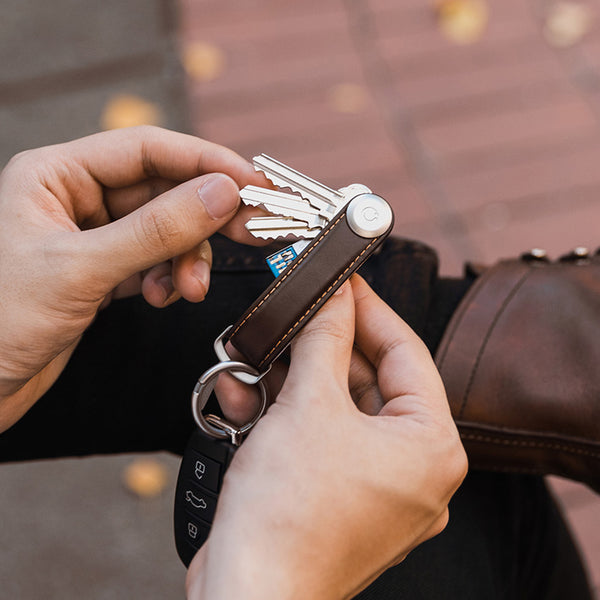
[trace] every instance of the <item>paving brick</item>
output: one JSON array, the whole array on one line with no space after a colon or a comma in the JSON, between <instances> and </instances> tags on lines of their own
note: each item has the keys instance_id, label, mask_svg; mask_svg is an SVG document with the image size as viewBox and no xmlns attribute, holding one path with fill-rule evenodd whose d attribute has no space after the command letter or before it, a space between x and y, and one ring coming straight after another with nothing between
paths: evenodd
<instances>
[{"instance_id":1,"label":"paving brick","mask_svg":"<svg viewBox=\"0 0 600 600\"><path fill-rule=\"evenodd\" d=\"M243 42L259 39L277 37L284 47L287 36L305 35L306 48L310 47L310 34L319 31L323 33L332 28L344 27L344 11L340 0L324 3L315 1L291 3L255 2L238 3L233 0L209 1L197 2L193 0L184 0L181 4L182 18L180 31L184 39L196 39L200 37L213 40L217 39L239 40Z\"/></svg>"},{"instance_id":2,"label":"paving brick","mask_svg":"<svg viewBox=\"0 0 600 600\"><path fill-rule=\"evenodd\" d=\"M165 80L155 77L131 78L127 83L106 84L97 88L89 88L72 93L44 98L14 106L0 106L0 128L3 132L3 142L0 146L0 165L4 165L12 155L22 150L65 141L93 133L101 130L101 117L104 106L111 97L118 94L135 94L157 105L164 116L163 125L175 129L185 128L186 116L173 110L172 92L165 84Z\"/></svg>"},{"instance_id":3,"label":"paving brick","mask_svg":"<svg viewBox=\"0 0 600 600\"><path fill-rule=\"evenodd\" d=\"M307 95L298 97L294 103L267 105L262 110L258 109L250 113L238 112L213 118L204 123L204 128L214 134L224 136L224 143L234 145L244 140L260 138L266 133L273 132L282 137L294 137L302 134L310 136L313 131L328 127L333 127L343 124L346 129L350 130L355 126L366 122L376 124L378 115L373 105L367 105L364 111L357 114L340 113L332 109L327 99L327 89L311 97Z\"/></svg>"},{"instance_id":4,"label":"paving brick","mask_svg":"<svg viewBox=\"0 0 600 600\"><path fill-rule=\"evenodd\" d=\"M448 236L448 224L441 219L433 219L423 222L405 224L396 222L393 234L406 239L412 239L429 245L437 252L439 260L439 271L442 276L451 277L461 277L464 271L465 260L475 254L466 254L462 247L462 240L457 236Z\"/></svg>"},{"instance_id":5,"label":"paving brick","mask_svg":"<svg viewBox=\"0 0 600 600\"><path fill-rule=\"evenodd\" d=\"M120 0L106 0L100 3L90 0L55 0L48 2L37 0L4 0L2 7L2 18L0 22L0 55L6 58L0 64L0 80L4 83L13 82L91 65L163 49L164 41L162 33L163 23L160 3L156 1L128 0L126 10Z\"/></svg>"},{"instance_id":6,"label":"paving brick","mask_svg":"<svg viewBox=\"0 0 600 600\"><path fill-rule=\"evenodd\" d=\"M23 600L81 598L97 600L143 598L150 600L178 600L184 596L185 570L175 551L172 529L172 497L169 492L152 499L139 500L125 490L120 481L122 469L136 457L127 456L45 461L17 464L3 464L0 470L0 505L2 509L2 526L0 530L0 543L4 549L0 564L1 598ZM153 455L168 471L170 488L174 488L179 459L171 455Z\"/></svg>"},{"instance_id":7,"label":"paving brick","mask_svg":"<svg viewBox=\"0 0 600 600\"><path fill-rule=\"evenodd\" d=\"M319 93L324 96L335 83L362 82L362 72L350 58L349 51L331 52L327 62L318 55L311 55L284 62L275 62L267 66L260 62L231 64L221 78L204 84L200 83L192 85L193 98L197 98L203 109L201 115L205 121L224 114L228 115L240 113L243 106L244 112L264 108L270 105L298 103L304 96Z\"/></svg>"},{"instance_id":8,"label":"paving brick","mask_svg":"<svg viewBox=\"0 0 600 600\"><path fill-rule=\"evenodd\" d=\"M546 249L551 257L557 257L577 246L585 246L591 249L597 248L600 244L598 225L600 221L600 204L598 200L600 188L590 191L586 202L582 199L572 206L565 205L563 210L550 212L546 212L539 207L531 206L531 213L518 215L511 213L512 206L508 204L505 226L497 229L481 227L474 232L473 221L469 219L470 234L481 253L480 259L491 263L503 257L514 257L525 251L535 247Z\"/></svg>"},{"instance_id":9,"label":"paving brick","mask_svg":"<svg viewBox=\"0 0 600 600\"><path fill-rule=\"evenodd\" d=\"M444 177L444 186L452 206L458 210L468 210L491 203L524 200L538 200L541 206L555 191L561 191L562 201L566 203L577 198L576 188L600 185L600 172L597 167L600 162L600 140L594 137L589 142L574 148L568 147L559 148L557 153L553 155L533 153L512 164L490 165L488 169L477 169ZM573 197L569 197L570 190L574 190Z\"/></svg>"},{"instance_id":10,"label":"paving brick","mask_svg":"<svg viewBox=\"0 0 600 600\"><path fill-rule=\"evenodd\" d=\"M562 67L553 56L544 55L525 58L517 63L511 60L498 60L495 64L490 62L483 66L475 65L468 69L455 69L440 73L425 74L421 77L415 77L407 84L400 73L397 77L398 101L418 124L428 124L458 118L470 118L478 114L484 114L488 118L490 113L513 107L520 110L550 102L559 101L575 93L571 84L565 80Z\"/></svg>"},{"instance_id":11,"label":"paving brick","mask_svg":"<svg viewBox=\"0 0 600 600\"><path fill-rule=\"evenodd\" d=\"M576 536L584 556L587 557L588 572L590 576L591 582L597 593L600 588L600 558L600 503L596 501L584 504L576 507L568 511L568 515L569 523Z\"/></svg>"},{"instance_id":12,"label":"paving brick","mask_svg":"<svg viewBox=\"0 0 600 600\"><path fill-rule=\"evenodd\" d=\"M584 484L555 476L548 476L547 481L550 488L557 497L561 506L567 510L571 510L588 505L594 504L600 507L600 496Z\"/></svg>"},{"instance_id":13,"label":"paving brick","mask_svg":"<svg viewBox=\"0 0 600 600\"><path fill-rule=\"evenodd\" d=\"M419 135L428 152L440 163L458 158L466 160L471 156L488 149L498 148L502 149L523 148L532 142L537 145L549 145L583 137L596 130L596 118L589 106L584 100L577 98L567 100L522 110L498 110L491 119L489 115L482 115L419 127Z\"/></svg>"},{"instance_id":14,"label":"paving brick","mask_svg":"<svg viewBox=\"0 0 600 600\"><path fill-rule=\"evenodd\" d=\"M495 4L495 11L484 34L475 44L463 46L458 45L446 39L437 27L432 15L430 26L410 31L397 31L396 21L385 14L377 23L378 44L384 57L392 64L396 65L401 70L406 63L412 63L423 69L433 68L437 58L444 60L444 55L449 55L457 64L461 62L473 63L501 49L506 49L515 43L522 44L524 40L530 40L538 37L539 25L522 13L527 11L523 3L504 2ZM425 5L424 10L431 11L430 5ZM442 72L442 66L438 65L438 72ZM505 7L506 11L497 9Z\"/></svg>"}]
</instances>

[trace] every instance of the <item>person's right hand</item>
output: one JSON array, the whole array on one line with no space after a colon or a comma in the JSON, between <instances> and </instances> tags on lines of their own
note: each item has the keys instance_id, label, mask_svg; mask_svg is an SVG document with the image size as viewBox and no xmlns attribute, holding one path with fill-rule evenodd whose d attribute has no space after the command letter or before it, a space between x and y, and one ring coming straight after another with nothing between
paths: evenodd
<instances>
[{"instance_id":1,"label":"person's right hand","mask_svg":"<svg viewBox=\"0 0 600 600\"><path fill-rule=\"evenodd\" d=\"M210 536L191 563L188 578L188 596L194 600L247 599L338 599L354 596L384 570L403 559L412 548L443 530L448 518L448 502L465 475L467 463L438 372L423 341L357 276L334 295L300 332L293 343L290 369L280 394L236 454L226 474ZM248 391L230 379L226 387L233 396L237 385L241 401Z\"/></svg>"},{"instance_id":2,"label":"person's right hand","mask_svg":"<svg viewBox=\"0 0 600 600\"><path fill-rule=\"evenodd\" d=\"M12 159L0 176L0 432L9 427L47 390L64 367L84 330L92 321L99 307L114 298L141 292L152 305L162 307L182 296L191 301L201 301L208 290L211 253L206 239L218 229L240 242L257 243L243 226L250 211L238 215L239 187L252 183L265 186L267 180L231 150L194 137L152 127L143 127L105 132L71 142L24 152Z\"/></svg>"}]
</instances>

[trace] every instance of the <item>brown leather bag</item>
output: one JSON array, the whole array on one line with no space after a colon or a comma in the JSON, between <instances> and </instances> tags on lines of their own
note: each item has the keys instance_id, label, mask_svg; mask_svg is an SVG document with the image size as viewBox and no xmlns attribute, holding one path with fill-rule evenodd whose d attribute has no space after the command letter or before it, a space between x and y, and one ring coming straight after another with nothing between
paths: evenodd
<instances>
[{"instance_id":1,"label":"brown leather bag","mask_svg":"<svg viewBox=\"0 0 600 600\"><path fill-rule=\"evenodd\" d=\"M473 468L559 475L584 482L600 493L600 254L590 257L580 250L554 263L530 254L518 260L503 261L485 271L473 285L461 303L448 326L436 355L436 361L446 387L451 409Z\"/></svg>"}]
</instances>

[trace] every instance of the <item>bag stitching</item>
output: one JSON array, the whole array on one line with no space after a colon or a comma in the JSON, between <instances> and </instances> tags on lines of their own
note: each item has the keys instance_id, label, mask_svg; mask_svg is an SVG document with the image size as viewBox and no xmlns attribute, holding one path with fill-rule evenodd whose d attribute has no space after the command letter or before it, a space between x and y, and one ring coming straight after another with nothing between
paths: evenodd
<instances>
[{"instance_id":1,"label":"bag stitching","mask_svg":"<svg viewBox=\"0 0 600 600\"><path fill-rule=\"evenodd\" d=\"M472 434L460 431L460 434L463 439L480 442L500 444L508 446L516 446L557 450L588 456L595 458L600 458L600 452L578 448L565 444L526 440L512 440L496 436L479 434Z\"/></svg>"}]
</instances>

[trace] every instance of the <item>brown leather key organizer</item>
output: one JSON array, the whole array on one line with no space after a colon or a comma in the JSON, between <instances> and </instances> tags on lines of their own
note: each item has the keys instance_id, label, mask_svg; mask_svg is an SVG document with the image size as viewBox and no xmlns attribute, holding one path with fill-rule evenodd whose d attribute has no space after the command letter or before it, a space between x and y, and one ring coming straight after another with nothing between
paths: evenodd
<instances>
[{"instance_id":1,"label":"brown leather key organizer","mask_svg":"<svg viewBox=\"0 0 600 600\"><path fill-rule=\"evenodd\" d=\"M262 171L275 185L288 188L300 195L249 186L241 190L240 195L246 204L263 207L275 216L251 218L246 227L256 236L268 239L293 235L302 239L266 259L277 277L236 323L225 330L215 341L215 350L220 362L200 376L192 394L192 411L198 427L189 441L181 464L175 499L175 537L178 554L186 566L208 536L225 472L243 438L260 418L267 407L267 393L262 378L298 332L319 309L382 243L393 228L393 213L388 203L359 183L335 191L264 154L254 158L255 169ZM247 384L258 385L261 396L261 407L253 419L241 428L216 415L204 416L202 412L214 388L218 374L228 372ZM243 358L239 361L232 361L224 348L227 341Z\"/></svg>"}]
</instances>

